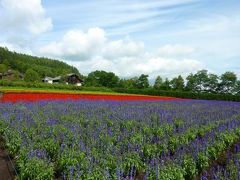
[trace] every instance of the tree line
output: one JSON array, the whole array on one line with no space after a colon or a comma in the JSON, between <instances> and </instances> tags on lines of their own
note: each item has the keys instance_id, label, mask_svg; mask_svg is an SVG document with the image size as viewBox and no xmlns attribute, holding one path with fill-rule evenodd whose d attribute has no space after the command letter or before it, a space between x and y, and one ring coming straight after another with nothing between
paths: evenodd
<instances>
[{"instance_id":1,"label":"tree line","mask_svg":"<svg viewBox=\"0 0 240 180\"><path fill-rule=\"evenodd\" d=\"M219 76L215 74L207 72L209 70L201 70L194 74L190 73L185 79L180 75L171 79L165 78L164 80L161 76L157 76L153 85L151 86L148 79L149 76L145 74L141 74L139 77L135 77L127 79L121 79L116 75L112 72L98 71L91 72L88 76L85 77L85 86L102 87L116 88L133 89L145 89L152 88L156 90L177 91L189 91L197 93L230 94L240 94L240 80L238 80L237 75L233 72L226 72Z\"/></svg>"}]
</instances>

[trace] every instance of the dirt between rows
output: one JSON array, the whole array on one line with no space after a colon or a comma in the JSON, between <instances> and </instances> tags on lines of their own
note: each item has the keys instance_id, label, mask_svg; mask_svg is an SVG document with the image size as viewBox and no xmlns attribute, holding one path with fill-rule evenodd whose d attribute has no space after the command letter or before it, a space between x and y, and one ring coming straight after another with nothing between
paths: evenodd
<instances>
[{"instance_id":1,"label":"dirt between rows","mask_svg":"<svg viewBox=\"0 0 240 180\"><path fill-rule=\"evenodd\" d=\"M12 180L14 179L16 174L15 173L14 169L8 156L8 154L4 149L3 142L1 138L0 139L0 180Z\"/></svg>"},{"instance_id":2,"label":"dirt between rows","mask_svg":"<svg viewBox=\"0 0 240 180\"><path fill-rule=\"evenodd\" d=\"M1 102L3 97L3 93L1 91L0 93L0 102Z\"/></svg>"}]
</instances>

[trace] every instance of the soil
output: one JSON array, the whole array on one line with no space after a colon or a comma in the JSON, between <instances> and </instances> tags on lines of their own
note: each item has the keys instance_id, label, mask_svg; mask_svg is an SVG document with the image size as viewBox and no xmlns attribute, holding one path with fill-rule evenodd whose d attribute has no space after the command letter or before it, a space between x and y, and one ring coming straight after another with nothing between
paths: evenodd
<instances>
[{"instance_id":1,"label":"soil","mask_svg":"<svg viewBox=\"0 0 240 180\"><path fill-rule=\"evenodd\" d=\"M0 180L13 180L15 177L15 172L13 167L10 161L9 157L7 153L4 149L3 142L1 138L0 139Z\"/></svg>"},{"instance_id":2,"label":"soil","mask_svg":"<svg viewBox=\"0 0 240 180\"><path fill-rule=\"evenodd\" d=\"M3 97L3 93L1 91L0 93L0 102L1 102Z\"/></svg>"}]
</instances>

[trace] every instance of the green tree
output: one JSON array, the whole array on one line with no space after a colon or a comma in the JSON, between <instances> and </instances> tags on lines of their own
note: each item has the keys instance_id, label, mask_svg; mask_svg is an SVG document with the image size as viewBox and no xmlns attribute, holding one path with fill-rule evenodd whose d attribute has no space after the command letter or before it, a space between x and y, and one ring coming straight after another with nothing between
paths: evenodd
<instances>
[{"instance_id":1,"label":"green tree","mask_svg":"<svg viewBox=\"0 0 240 180\"><path fill-rule=\"evenodd\" d=\"M186 90L189 91L194 91L196 82L195 76L191 73L187 76L186 80L187 80L186 86Z\"/></svg>"},{"instance_id":2,"label":"green tree","mask_svg":"<svg viewBox=\"0 0 240 180\"><path fill-rule=\"evenodd\" d=\"M221 75L220 79L221 81L219 86L220 92L225 93L234 93L234 91L237 81L237 77L235 73L233 72L225 72L225 73Z\"/></svg>"},{"instance_id":3,"label":"green tree","mask_svg":"<svg viewBox=\"0 0 240 180\"><path fill-rule=\"evenodd\" d=\"M7 66L4 64L0 64L0 73L5 73L7 70Z\"/></svg>"},{"instance_id":4,"label":"green tree","mask_svg":"<svg viewBox=\"0 0 240 180\"><path fill-rule=\"evenodd\" d=\"M166 78L162 85L162 89L165 90L170 90L171 89L170 82L168 79L169 78Z\"/></svg>"},{"instance_id":5,"label":"green tree","mask_svg":"<svg viewBox=\"0 0 240 180\"><path fill-rule=\"evenodd\" d=\"M10 68L10 64L11 66L10 62L10 60L9 62L6 58L5 61L4 59L2 64L3 64L7 67L5 68Z\"/></svg>"},{"instance_id":6,"label":"green tree","mask_svg":"<svg viewBox=\"0 0 240 180\"><path fill-rule=\"evenodd\" d=\"M234 91L235 94L240 95L240 81L239 79L236 83Z\"/></svg>"},{"instance_id":7,"label":"green tree","mask_svg":"<svg viewBox=\"0 0 240 180\"><path fill-rule=\"evenodd\" d=\"M154 84L154 88L157 89L161 89L161 88L163 84L163 78L162 80L161 76L157 76L157 77Z\"/></svg>"},{"instance_id":8,"label":"green tree","mask_svg":"<svg viewBox=\"0 0 240 180\"><path fill-rule=\"evenodd\" d=\"M141 89L148 88L149 86L148 75L142 74L141 74L136 83L136 88Z\"/></svg>"},{"instance_id":9,"label":"green tree","mask_svg":"<svg viewBox=\"0 0 240 180\"><path fill-rule=\"evenodd\" d=\"M88 86L94 86L96 87L101 86L113 88L114 87L118 87L119 79L118 75L117 77L113 72L97 71L99 70L92 72L88 74L88 76L85 81L85 85Z\"/></svg>"},{"instance_id":10,"label":"green tree","mask_svg":"<svg viewBox=\"0 0 240 180\"><path fill-rule=\"evenodd\" d=\"M218 76L214 74L208 74L208 71L206 70L201 70L196 73L197 74L192 74L188 75L186 79L187 80L186 87L185 89L189 91L198 92L215 92L217 91L218 83Z\"/></svg>"},{"instance_id":11,"label":"green tree","mask_svg":"<svg viewBox=\"0 0 240 180\"><path fill-rule=\"evenodd\" d=\"M170 86L175 90L177 90L182 91L184 88L184 80L180 74L177 78L173 78L170 82Z\"/></svg>"},{"instance_id":12,"label":"green tree","mask_svg":"<svg viewBox=\"0 0 240 180\"><path fill-rule=\"evenodd\" d=\"M219 84L218 79L219 81L219 77L215 74L208 74L208 80L206 85L207 89L208 92L215 93L217 92Z\"/></svg>"},{"instance_id":13,"label":"green tree","mask_svg":"<svg viewBox=\"0 0 240 180\"><path fill-rule=\"evenodd\" d=\"M65 63L60 61L46 58L30 56L31 55L22 54L10 51L5 48L0 48L0 64L4 64L6 65L8 69L16 70L20 72L21 73L25 73L29 68L33 69L38 73L40 77L48 76L53 77L61 75L62 76L67 74L74 73L78 75L80 75L80 74L76 68Z\"/></svg>"},{"instance_id":14,"label":"green tree","mask_svg":"<svg viewBox=\"0 0 240 180\"><path fill-rule=\"evenodd\" d=\"M32 69L28 69L25 74L24 79L26 82L35 82L40 81L40 78L37 72Z\"/></svg>"},{"instance_id":15,"label":"green tree","mask_svg":"<svg viewBox=\"0 0 240 180\"><path fill-rule=\"evenodd\" d=\"M129 89L133 89L136 88L136 84L137 84L138 77L132 77L134 78L126 79L121 79L119 82L119 83L118 87L123 88Z\"/></svg>"},{"instance_id":16,"label":"green tree","mask_svg":"<svg viewBox=\"0 0 240 180\"><path fill-rule=\"evenodd\" d=\"M195 84L194 90L197 92L203 92L207 91L208 81L208 71L206 70L201 70L197 72L194 76L196 81Z\"/></svg>"}]
</instances>

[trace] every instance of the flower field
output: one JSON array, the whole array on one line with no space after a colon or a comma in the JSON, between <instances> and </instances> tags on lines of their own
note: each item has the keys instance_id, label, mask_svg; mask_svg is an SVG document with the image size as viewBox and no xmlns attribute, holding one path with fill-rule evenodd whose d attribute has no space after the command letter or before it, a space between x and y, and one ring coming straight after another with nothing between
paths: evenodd
<instances>
[{"instance_id":1,"label":"flower field","mask_svg":"<svg viewBox=\"0 0 240 180\"><path fill-rule=\"evenodd\" d=\"M34 102L38 101L47 100L77 100L81 99L94 100L117 100L121 101L140 100L175 100L180 98L169 97L149 96L129 95L112 95L108 94L104 95L100 94L82 94L62 93L45 93L31 92L33 93L25 92L27 93L19 92L12 92L8 93L4 93L2 98L0 100L4 102L10 102L29 101Z\"/></svg>"},{"instance_id":2,"label":"flower field","mask_svg":"<svg viewBox=\"0 0 240 180\"><path fill-rule=\"evenodd\" d=\"M235 102L184 100L163 101L148 99L143 99L137 102L135 98L123 101L114 101L119 99L110 98L106 100L96 100L92 98L69 100L48 100L33 102L17 102L13 99L0 103L0 132L5 141L6 147L15 163L19 178L24 179L129 179L174 179L178 180L185 179L238 179L240 170L240 103Z\"/></svg>"}]
</instances>

